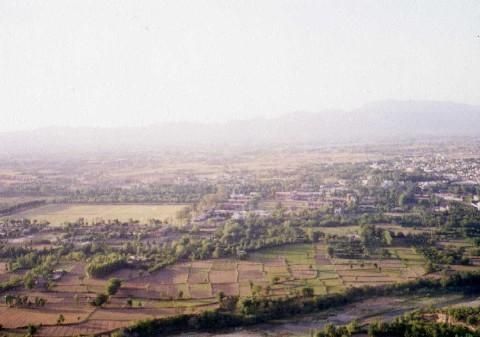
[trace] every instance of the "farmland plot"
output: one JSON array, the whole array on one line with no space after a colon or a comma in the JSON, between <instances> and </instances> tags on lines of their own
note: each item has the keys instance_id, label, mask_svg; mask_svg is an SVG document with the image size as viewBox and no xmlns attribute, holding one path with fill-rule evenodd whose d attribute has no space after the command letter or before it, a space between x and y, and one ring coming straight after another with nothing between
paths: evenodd
<instances>
[{"instance_id":1,"label":"farmland plot","mask_svg":"<svg viewBox=\"0 0 480 337\"><path fill-rule=\"evenodd\" d=\"M175 219L176 212L186 206L185 204L157 205L143 204L97 204L93 205L85 204L51 204L28 210L15 214L16 218L25 218L36 219L40 221L47 221L54 225L60 225L66 222L76 222L79 218L83 218L87 221L91 222L101 220L112 220L117 219L121 221L126 221L130 219L138 220L145 222L152 218L161 219Z\"/></svg>"},{"instance_id":2,"label":"farmland plot","mask_svg":"<svg viewBox=\"0 0 480 337\"><path fill-rule=\"evenodd\" d=\"M81 334L96 334L127 326L137 319L165 317L182 313L199 312L217 307L217 296L221 294L244 297L255 295L274 298L299 295L304 287L311 287L317 295L340 292L346 288L368 285L373 286L405 281L424 275L424 259L408 247L390 247L390 258L341 259L328 257L326 244L321 242L314 244L294 244L265 249L250 254L246 260L220 259L177 263L152 273L127 268L121 269L102 279L89 278L85 276L85 265L81 263L73 263L61 265L67 272L61 279L57 281L51 291L35 290L29 294L47 299L47 305L43 308L9 308L4 305L0 307L0 324L8 328L23 327L31 323L43 323L39 332L39 336L73 336ZM92 307L89 303L98 293L104 292L108 279L111 275L123 280L122 286L103 308ZM55 323L61 313L65 318L64 324L59 325Z\"/></svg>"}]
</instances>

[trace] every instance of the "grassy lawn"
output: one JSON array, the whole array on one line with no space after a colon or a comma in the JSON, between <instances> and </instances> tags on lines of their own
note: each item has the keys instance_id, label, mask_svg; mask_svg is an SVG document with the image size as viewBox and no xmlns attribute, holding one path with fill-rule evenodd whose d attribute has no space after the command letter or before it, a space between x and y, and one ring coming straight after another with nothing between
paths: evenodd
<instances>
[{"instance_id":1,"label":"grassy lawn","mask_svg":"<svg viewBox=\"0 0 480 337\"><path fill-rule=\"evenodd\" d=\"M297 264L314 265L315 263L314 259L315 253L313 244L290 244L282 246L263 249L257 252L251 254L249 260L256 261L261 261L276 260L279 258L285 258L288 264Z\"/></svg>"},{"instance_id":2,"label":"grassy lawn","mask_svg":"<svg viewBox=\"0 0 480 337\"><path fill-rule=\"evenodd\" d=\"M391 249L398 258L400 258L407 266L414 265L424 264L426 262L424 257L416 252L415 253L413 249L409 248L401 247L397 247L399 248L395 248Z\"/></svg>"}]
</instances>

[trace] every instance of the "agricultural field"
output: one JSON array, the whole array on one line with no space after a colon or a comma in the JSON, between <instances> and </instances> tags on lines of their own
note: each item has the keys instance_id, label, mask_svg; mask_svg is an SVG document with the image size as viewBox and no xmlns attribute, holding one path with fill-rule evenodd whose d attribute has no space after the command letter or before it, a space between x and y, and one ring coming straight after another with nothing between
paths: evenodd
<instances>
[{"instance_id":1,"label":"agricultural field","mask_svg":"<svg viewBox=\"0 0 480 337\"><path fill-rule=\"evenodd\" d=\"M256 254L252 254L252 258L262 261L283 261L286 269L265 267L271 274L280 276L289 291L307 286L315 288L315 294L323 294L341 291L347 287L352 287L368 285L372 286L400 282L417 278L425 274L423 267L425 260L418 254L409 249L392 247L390 258L341 259L337 258L330 258L327 253L325 244L319 243L314 245L295 245L278 248L268 249ZM398 256L397 251L408 250L408 255Z\"/></svg>"},{"instance_id":2,"label":"agricultural field","mask_svg":"<svg viewBox=\"0 0 480 337\"><path fill-rule=\"evenodd\" d=\"M353 288L378 287L426 278L425 283L465 271L479 271L480 261L480 214L468 203L453 204L433 197L433 191L442 190L446 193L461 193L440 177L409 171L409 167L419 163L394 159L377 163L361 162L362 158L326 149L322 152L249 153L239 156L190 153L180 161L169 155L143 160L113 160L106 166L103 159L59 165L49 170L47 163L36 169L20 165L21 173L5 173L0 183L0 204L8 207L0 221L0 282L3 300L0 304L0 323L8 333L25 332L30 323L38 327L37 336L69 336L101 334L132 325L139 320L171 317L181 314L195 314L213 310L248 317L262 310L273 310L264 317L276 312L271 306L303 305L311 301L334 301ZM113 294L107 289L113 277L121 280L121 287ZM475 202L475 195L463 195L460 200Z\"/></svg>"},{"instance_id":3,"label":"agricultural field","mask_svg":"<svg viewBox=\"0 0 480 337\"><path fill-rule=\"evenodd\" d=\"M414 234L429 233L434 229L428 228L423 228L419 229L406 227L403 227L397 224L386 223L384 224L376 224L376 227L396 233L402 232L404 234ZM350 235L359 234L360 227L356 225L348 225L346 226L342 226L322 227L322 231L326 234L342 236L346 235Z\"/></svg>"},{"instance_id":4,"label":"agricultural field","mask_svg":"<svg viewBox=\"0 0 480 337\"><path fill-rule=\"evenodd\" d=\"M84 263L67 263L61 266L66 271L65 275L48 290L37 288L30 290L17 290L9 291L8 295L18 297L27 296L32 303L35 298L41 298L46 300L46 304L40 308L33 305L9 307L3 300L0 306L0 324L5 328L10 329L23 328L30 324L42 326L37 335L42 336L72 336L94 334L110 331L130 324L140 319L164 317L187 312L191 313L216 307L216 300L210 296L201 296L205 299L193 299L188 295L188 286L167 282L157 287L143 282L140 288L137 283L145 278L148 282L157 279L168 279L168 275L172 274L183 266L176 266L156 274L140 277L138 271L127 269L117 271L114 275L122 279L126 286L116 295L111 297L108 303L101 307L94 307L89 303L95 298L96 294L104 291L107 284L107 279L97 279L85 277ZM178 298L178 289L185 291L185 299ZM131 299L131 305L127 304L127 299ZM62 322L57 322L61 314Z\"/></svg>"},{"instance_id":5,"label":"agricultural field","mask_svg":"<svg viewBox=\"0 0 480 337\"><path fill-rule=\"evenodd\" d=\"M249 297L253 295L273 298L299 295L304 287L312 287L316 295L340 292L346 288L366 285L375 286L414 279L424 275L424 260L409 248L391 247L391 259L340 259L328 257L325 243L314 244L293 244L259 250L244 260L230 259L213 259L190 262L181 262L152 273L126 268L118 270L104 278L91 278L86 276L84 263L66 262L60 266L67 272L50 290L15 290L11 295L45 298L47 302L43 308L20 307L10 308L3 302L0 307L0 323L6 328L20 328L32 324L42 324L38 336L69 336L106 332L131 324L138 319L167 317L183 313L193 313L218 307L217 299L220 293L232 296ZM119 291L103 307L94 307L88 303L104 290L109 277L117 277L123 281ZM59 325L57 320L61 314L65 320Z\"/></svg>"},{"instance_id":6,"label":"agricultural field","mask_svg":"<svg viewBox=\"0 0 480 337\"><path fill-rule=\"evenodd\" d=\"M176 212L186 206L185 204L158 205L140 204L97 204L93 205L83 204L50 204L15 214L15 218L26 218L35 219L39 221L47 221L54 225L59 225L65 222L72 222L76 221L80 218L84 218L87 222L93 222L101 220L116 219L123 221L127 221L130 219L138 220L142 222L145 222L153 218L162 220L167 219L174 222Z\"/></svg>"}]
</instances>

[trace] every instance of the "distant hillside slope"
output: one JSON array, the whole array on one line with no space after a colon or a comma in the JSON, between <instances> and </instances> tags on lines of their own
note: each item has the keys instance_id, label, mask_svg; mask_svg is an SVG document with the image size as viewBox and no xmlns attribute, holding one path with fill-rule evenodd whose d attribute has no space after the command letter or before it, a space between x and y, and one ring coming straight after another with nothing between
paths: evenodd
<instances>
[{"instance_id":1,"label":"distant hillside slope","mask_svg":"<svg viewBox=\"0 0 480 337\"><path fill-rule=\"evenodd\" d=\"M224 124L180 123L167 123L141 128L63 128L55 127L22 132L0 133L0 154L31 153L37 152L45 153L81 151L148 150L175 146L230 145L242 145L246 146L276 144L330 143L341 142L388 140L417 137L434 136L480 136L480 107L448 102L422 101L382 101L368 104L358 109L347 111L326 111L315 113L299 112L272 119L260 119L241 121L232 121Z\"/></svg>"}]
</instances>

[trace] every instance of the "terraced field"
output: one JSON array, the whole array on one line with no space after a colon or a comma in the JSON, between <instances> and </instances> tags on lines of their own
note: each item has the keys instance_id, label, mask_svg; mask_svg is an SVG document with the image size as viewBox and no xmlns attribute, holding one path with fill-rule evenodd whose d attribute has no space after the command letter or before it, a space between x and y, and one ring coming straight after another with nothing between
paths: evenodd
<instances>
[{"instance_id":1,"label":"terraced field","mask_svg":"<svg viewBox=\"0 0 480 337\"><path fill-rule=\"evenodd\" d=\"M111 275L121 278L123 282L121 289L101 308L92 307L89 303L97 294L105 291L107 279L95 279L85 277L85 265L81 263L67 264L63 266L68 272L48 291L39 289L27 292L20 290L12 292L13 295L39 296L48 300L44 308L11 308L2 303L0 310L0 324L8 328L24 327L30 324L42 324L39 336L73 336L83 334L95 334L126 326L139 319L164 317L181 313L191 313L216 308L218 294L233 295L244 297L253 295L275 297L299 294L304 287L312 287L316 295L338 292L348 287L387 284L417 278L424 274L424 260L411 249L403 247L390 247L391 257L386 259L332 259L327 256L325 243L317 244L295 244L266 249L250 254L247 260L220 259L178 263L151 274L131 269L122 269ZM63 315L65 320L62 324L57 324L58 315Z\"/></svg>"}]
</instances>

